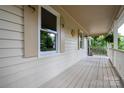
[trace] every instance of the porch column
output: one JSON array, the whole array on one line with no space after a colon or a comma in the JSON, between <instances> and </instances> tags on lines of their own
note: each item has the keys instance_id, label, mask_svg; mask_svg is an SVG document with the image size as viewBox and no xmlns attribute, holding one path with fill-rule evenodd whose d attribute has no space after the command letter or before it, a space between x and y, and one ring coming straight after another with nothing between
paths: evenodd
<instances>
[{"instance_id":1,"label":"porch column","mask_svg":"<svg viewBox=\"0 0 124 93\"><path fill-rule=\"evenodd\" d=\"M114 41L114 49L118 49L118 28L116 23L115 23L113 28L113 32L114 38L113 37ZM111 53L113 65L116 66L117 65L116 61L116 57L114 56L116 56L116 52L112 51L112 55Z\"/></svg>"},{"instance_id":2,"label":"porch column","mask_svg":"<svg viewBox=\"0 0 124 93\"><path fill-rule=\"evenodd\" d=\"M114 49L118 49L118 28L116 23L115 22L113 31L114 37Z\"/></svg>"}]
</instances>

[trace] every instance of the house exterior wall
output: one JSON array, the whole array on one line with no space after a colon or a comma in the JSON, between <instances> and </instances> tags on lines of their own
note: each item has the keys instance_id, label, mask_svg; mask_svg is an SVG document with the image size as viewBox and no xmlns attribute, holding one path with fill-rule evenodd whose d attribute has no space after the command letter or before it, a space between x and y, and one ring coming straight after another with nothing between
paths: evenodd
<instances>
[{"instance_id":1,"label":"house exterior wall","mask_svg":"<svg viewBox=\"0 0 124 93\"><path fill-rule=\"evenodd\" d=\"M64 17L64 21L65 25L64 30L63 28L64 34L63 42L62 44L63 48L65 48L63 53L58 53L58 54L46 57L36 58L38 57L25 58L24 55L24 7L22 6L0 6L0 87L39 87L44 83L51 79L62 72L66 69L82 59L84 57L85 57L87 52L86 51L87 48L86 39L84 39L86 44L84 49L78 49L78 33L77 29L79 28L78 24L73 21L71 17L58 7L57 6L53 7ZM75 35L73 36L72 37L70 33L71 29L74 29L75 31Z\"/></svg>"}]
</instances>

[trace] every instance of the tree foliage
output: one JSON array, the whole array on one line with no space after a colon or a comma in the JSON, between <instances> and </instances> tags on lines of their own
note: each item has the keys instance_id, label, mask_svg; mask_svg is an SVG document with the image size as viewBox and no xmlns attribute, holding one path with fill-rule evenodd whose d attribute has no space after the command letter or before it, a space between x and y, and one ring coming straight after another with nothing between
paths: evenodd
<instances>
[{"instance_id":1,"label":"tree foliage","mask_svg":"<svg viewBox=\"0 0 124 93\"><path fill-rule=\"evenodd\" d=\"M118 38L119 36L118 41L118 48L124 50L124 36L120 34L119 34Z\"/></svg>"},{"instance_id":2,"label":"tree foliage","mask_svg":"<svg viewBox=\"0 0 124 93\"><path fill-rule=\"evenodd\" d=\"M55 47L52 46L54 46L55 38L52 38L49 34L48 32L43 32L42 30L41 35L41 39L40 37L41 43L41 49L40 47L41 51L46 51L55 50ZM53 41L53 39L54 39L54 40Z\"/></svg>"},{"instance_id":3,"label":"tree foliage","mask_svg":"<svg viewBox=\"0 0 124 93\"><path fill-rule=\"evenodd\" d=\"M99 35L101 36L93 36L91 40L91 45L92 53L96 55L106 55L107 51L106 52L107 43L105 39L105 36L103 35Z\"/></svg>"},{"instance_id":4,"label":"tree foliage","mask_svg":"<svg viewBox=\"0 0 124 93\"><path fill-rule=\"evenodd\" d=\"M91 42L91 47L97 47L106 48L107 44L106 39L105 41L105 36L103 35L99 35L101 36L93 36Z\"/></svg>"}]
</instances>

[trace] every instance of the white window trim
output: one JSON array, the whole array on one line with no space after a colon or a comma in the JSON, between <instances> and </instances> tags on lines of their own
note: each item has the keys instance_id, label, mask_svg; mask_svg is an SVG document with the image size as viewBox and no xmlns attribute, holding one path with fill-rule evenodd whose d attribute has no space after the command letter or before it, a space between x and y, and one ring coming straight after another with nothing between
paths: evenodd
<instances>
[{"instance_id":1,"label":"white window trim","mask_svg":"<svg viewBox=\"0 0 124 93\"><path fill-rule=\"evenodd\" d=\"M42 58L41 57L54 55L58 53L59 55L60 51L60 14L51 7L47 5L42 5L44 6L38 6L38 58ZM56 51L50 51L42 52L41 54L40 47L40 37L41 23L41 7L42 7L50 12L56 16L57 16L57 32L55 32L53 33L57 33L56 38ZM47 31L50 32L52 31L53 32L52 30L49 30L49 31L46 29L46 31ZM42 29L44 30L45 30L45 29Z\"/></svg>"},{"instance_id":2,"label":"white window trim","mask_svg":"<svg viewBox=\"0 0 124 93\"><path fill-rule=\"evenodd\" d=\"M57 34L59 32L55 31L48 29L40 29L43 31L52 33Z\"/></svg>"}]
</instances>

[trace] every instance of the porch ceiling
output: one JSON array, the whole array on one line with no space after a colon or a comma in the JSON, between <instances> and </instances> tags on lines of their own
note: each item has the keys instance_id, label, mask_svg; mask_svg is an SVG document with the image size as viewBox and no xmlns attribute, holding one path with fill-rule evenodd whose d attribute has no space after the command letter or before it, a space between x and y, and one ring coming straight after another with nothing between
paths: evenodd
<instances>
[{"instance_id":1,"label":"porch ceiling","mask_svg":"<svg viewBox=\"0 0 124 93\"><path fill-rule=\"evenodd\" d=\"M116 15L117 14L120 7L121 6L109 5L65 5L61 6L64 10L68 12L80 25L84 27L84 28L88 33L88 35L94 35L107 33L111 27L113 21Z\"/></svg>"}]
</instances>

